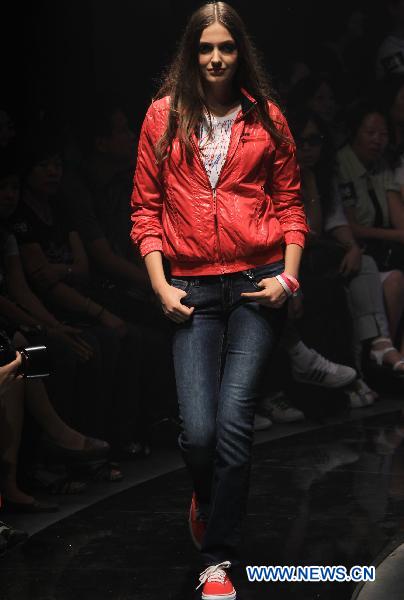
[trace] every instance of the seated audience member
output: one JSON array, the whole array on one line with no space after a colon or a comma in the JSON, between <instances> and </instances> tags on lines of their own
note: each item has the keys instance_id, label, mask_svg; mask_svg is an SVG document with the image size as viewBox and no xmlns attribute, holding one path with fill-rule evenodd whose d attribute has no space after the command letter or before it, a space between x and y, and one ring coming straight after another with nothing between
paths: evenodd
<instances>
[{"instance_id":1,"label":"seated audience member","mask_svg":"<svg viewBox=\"0 0 404 600\"><path fill-rule=\"evenodd\" d=\"M14 237L4 226L5 220L14 210L18 201L19 183L14 161L7 162L8 155L0 158L0 319L0 328L5 330L12 337L20 336L20 345L28 345L16 331L21 330L29 334L32 330L36 333L42 332L41 341L47 343L50 369L53 362L53 336L63 342L71 340L71 348L75 349L82 360L91 350L87 343L78 336L78 331L64 326L51 315L27 285L22 269L18 253L18 247ZM23 414L22 406L16 406L25 399L31 411L47 433L51 447L59 452L60 459L66 455L90 459L109 450L108 444L87 438L70 427L58 415L49 401L43 382L27 380L24 384L24 395L19 394L10 400L5 384L2 388L5 393L3 408L10 421L8 428L12 434L12 441L9 450L16 460ZM55 380L60 384L68 384L68 377L74 375L68 369L67 376ZM70 393L76 393L74 387L70 385ZM53 371L50 380L56 377ZM8 474L13 478L13 470ZM46 333L42 330L46 324ZM14 302L17 297L20 303Z\"/></svg>"},{"instance_id":2,"label":"seated audience member","mask_svg":"<svg viewBox=\"0 0 404 600\"><path fill-rule=\"evenodd\" d=\"M172 364L171 341L172 330L151 288L149 279L143 263L130 241L129 234L130 230L129 201L132 189L133 165L136 154L134 146L134 136L129 128L127 119L122 109L113 103L99 109L88 127L87 142L82 144L85 154L81 162L77 159L68 163L62 179L62 190L78 231L83 240L90 259L90 266L93 277L93 293L96 300L133 325L142 333L143 345L145 387L152 396L164 395L164 407L154 403L154 419L176 412L174 369ZM159 368L162 378L158 383L148 369L153 364Z\"/></svg>"},{"instance_id":3,"label":"seated audience member","mask_svg":"<svg viewBox=\"0 0 404 600\"><path fill-rule=\"evenodd\" d=\"M391 76L384 81L380 86L380 91L381 107L387 120L389 135L389 142L386 155L389 165L393 169L395 182L399 184L401 195L404 199L404 73L400 75Z\"/></svg>"},{"instance_id":4,"label":"seated audience member","mask_svg":"<svg viewBox=\"0 0 404 600\"><path fill-rule=\"evenodd\" d=\"M86 123L86 130L83 135L86 139L82 145L84 154L81 166L81 174L92 195L92 207L105 236L113 251L119 256L133 259L133 248L130 242L130 204L128 207L128 196L133 186L133 172L136 160L136 137L129 124L124 108L120 105L118 100L105 100L100 102ZM138 277L138 283L148 284L143 271Z\"/></svg>"},{"instance_id":5,"label":"seated audience member","mask_svg":"<svg viewBox=\"0 0 404 600\"><path fill-rule=\"evenodd\" d=\"M349 143L337 153L339 189L347 218L354 236L365 252L374 258L378 266L382 283L392 345L396 344L402 354L404 350L404 342L401 324L404 306L404 206L400 193L399 185L395 181L391 170L383 158L388 142L388 132L386 120L378 107L369 102L364 101L353 106L348 116L347 122L350 133ZM377 348L373 353L375 359L384 363L388 358L387 349ZM397 369L401 370L400 361L397 355Z\"/></svg>"},{"instance_id":6,"label":"seated audience member","mask_svg":"<svg viewBox=\"0 0 404 600\"><path fill-rule=\"evenodd\" d=\"M16 358L11 362L0 367L0 431L2 428L3 418L4 420L2 398L6 395L14 382L21 364L21 355L17 354ZM9 550L17 544L23 542L28 538L28 534L24 531L16 529L2 521L0 521L0 557L3 556L6 551ZM0 507L1 505L1 486L0 484ZM1 465L0 467L0 481L1 479Z\"/></svg>"},{"instance_id":7,"label":"seated audience member","mask_svg":"<svg viewBox=\"0 0 404 600\"><path fill-rule=\"evenodd\" d=\"M57 320L81 330L80 337L90 344L97 357L100 368L93 378L86 403L82 410L84 425L81 429L92 435L104 436L116 446L137 441L133 436L142 435L145 428L140 422L139 411L140 391L136 388L140 370L135 356L141 346L136 332L128 332L128 324L88 296L88 263L85 251L78 234L70 224L59 193L62 165L61 158L52 138L47 138L40 128L30 146L26 145L24 184L20 205L12 218L13 230L19 241L24 268L34 289Z\"/></svg>"},{"instance_id":8,"label":"seated audience member","mask_svg":"<svg viewBox=\"0 0 404 600\"><path fill-rule=\"evenodd\" d=\"M378 79L382 79L393 74L400 74L404 73L404 0L388 0L388 7L392 22L392 30L383 41L378 50L376 62L376 75Z\"/></svg>"},{"instance_id":9,"label":"seated audience member","mask_svg":"<svg viewBox=\"0 0 404 600\"><path fill-rule=\"evenodd\" d=\"M288 111L292 113L302 110L310 110L320 117L327 125L332 136L335 147L340 146L346 139L346 133L344 124L339 120L338 111L338 105L334 88L329 78L320 74L313 73L302 79L290 90L287 101Z\"/></svg>"},{"instance_id":10,"label":"seated audience member","mask_svg":"<svg viewBox=\"0 0 404 600\"><path fill-rule=\"evenodd\" d=\"M404 376L404 359L397 350L392 347L378 269L374 260L362 252L353 235L342 208L337 186L335 157L325 125L316 114L306 111L302 111L290 118L291 128L297 144L297 154L301 171L303 199L311 233L302 266L303 281L318 282L315 286L320 295L325 282L322 276L338 280L346 289L351 316L353 320L354 339L359 349L370 347L370 359L382 356L384 366L391 369L395 375ZM362 370L359 356L355 364L360 373ZM314 270L314 279L305 277L310 270ZM330 245L332 238L336 243ZM364 387L361 382L360 389Z\"/></svg>"},{"instance_id":11,"label":"seated audience member","mask_svg":"<svg viewBox=\"0 0 404 600\"><path fill-rule=\"evenodd\" d=\"M298 82L311 74L311 68L306 63L303 56L297 55L293 55L284 63L282 63L280 72L276 78L276 83L278 92L284 104L286 103L289 93Z\"/></svg>"},{"instance_id":12,"label":"seated audience member","mask_svg":"<svg viewBox=\"0 0 404 600\"><path fill-rule=\"evenodd\" d=\"M87 135L81 135L81 144L84 154L81 160L67 161L62 182L62 190L67 200L70 213L87 250L91 263L91 267L98 280L97 293L101 300L132 321L168 331L167 323L157 306L144 265L137 252L130 243L130 204L128 200L131 194L134 165L136 156L135 137L130 128L123 109L113 103L104 103L85 124L88 130Z\"/></svg>"},{"instance_id":13,"label":"seated audience member","mask_svg":"<svg viewBox=\"0 0 404 600\"><path fill-rule=\"evenodd\" d=\"M1 397L2 415L0 422L1 433L0 438L0 461L1 467L0 486L4 508L20 512L45 512L57 510L57 505L39 502L20 488L17 475L18 460L25 406L46 435L48 447L55 450L59 457L87 461L104 457L109 451L109 445L103 441L87 437L66 425L52 407L42 381L35 379L26 379L18 378L11 382L8 388ZM27 346L27 340L17 331L12 337L13 343L17 346ZM10 323L8 332L11 336L14 327ZM67 493L66 487L57 491Z\"/></svg>"}]
</instances>

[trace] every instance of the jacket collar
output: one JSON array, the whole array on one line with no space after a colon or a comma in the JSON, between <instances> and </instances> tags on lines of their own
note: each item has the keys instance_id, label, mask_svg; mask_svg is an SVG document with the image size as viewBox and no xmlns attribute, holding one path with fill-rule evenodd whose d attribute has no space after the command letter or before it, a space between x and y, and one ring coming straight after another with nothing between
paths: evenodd
<instances>
[{"instance_id":1,"label":"jacket collar","mask_svg":"<svg viewBox=\"0 0 404 600\"><path fill-rule=\"evenodd\" d=\"M243 88L240 89L241 95L241 104L242 112L243 116L248 112L254 107L257 105L257 101Z\"/></svg>"}]
</instances>

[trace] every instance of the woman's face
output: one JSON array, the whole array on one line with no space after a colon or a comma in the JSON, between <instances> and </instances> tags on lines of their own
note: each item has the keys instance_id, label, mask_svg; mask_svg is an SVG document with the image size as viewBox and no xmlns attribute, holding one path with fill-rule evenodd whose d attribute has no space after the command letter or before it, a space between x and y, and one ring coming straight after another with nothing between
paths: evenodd
<instances>
[{"instance_id":1,"label":"woman's face","mask_svg":"<svg viewBox=\"0 0 404 600\"><path fill-rule=\"evenodd\" d=\"M332 122L335 118L337 106L334 94L330 86L324 81L319 87L308 103L308 108L320 116L325 121L328 123Z\"/></svg>"},{"instance_id":2,"label":"woman's face","mask_svg":"<svg viewBox=\"0 0 404 600\"><path fill-rule=\"evenodd\" d=\"M60 155L55 155L43 160L35 165L30 172L28 177L27 182L32 191L43 197L53 196L58 190L61 180L63 172L62 161Z\"/></svg>"},{"instance_id":3,"label":"woman's face","mask_svg":"<svg viewBox=\"0 0 404 600\"><path fill-rule=\"evenodd\" d=\"M17 207L19 199L20 186L18 177L15 175L10 175L0 180L0 219L4 220L8 218L13 214Z\"/></svg>"},{"instance_id":4,"label":"woman's face","mask_svg":"<svg viewBox=\"0 0 404 600\"><path fill-rule=\"evenodd\" d=\"M135 153L135 138L134 134L130 128L127 117L122 110L117 109L111 117L111 133L107 136L101 136L96 139L96 148L103 153L105 153L112 159L120 162L134 159Z\"/></svg>"},{"instance_id":5,"label":"woman's face","mask_svg":"<svg viewBox=\"0 0 404 600\"><path fill-rule=\"evenodd\" d=\"M369 165L380 159L388 143L388 131L385 119L380 113L369 113L364 118L352 142L352 148L364 165Z\"/></svg>"},{"instance_id":6,"label":"woman's face","mask_svg":"<svg viewBox=\"0 0 404 600\"><path fill-rule=\"evenodd\" d=\"M320 159L323 146L323 137L316 124L310 120L302 131L300 135L296 137L297 156L299 164L301 168L314 168Z\"/></svg>"},{"instance_id":7,"label":"woman's face","mask_svg":"<svg viewBox=\"0 0 404 600\"><path fill-rule=\"evenodd\" d=\"M399 90L396 96L393 104L390 111L390 115L393 122L398 125L404 125L404 84Z\"/></svg>"},{"instance_id":8,"label":"woman's face","mask_svg":"<svg viewBox=\"0 0 404 600\"><path fill-rule=\"evenodd\" d=\"M238 59L238 53L235 41L230 32L224 26L217 22L204 29L201 35L199 46L199 63L202 79L208 84L212 86L223 86L230 85L236 71Z\"/></svg>"}]
</instances>

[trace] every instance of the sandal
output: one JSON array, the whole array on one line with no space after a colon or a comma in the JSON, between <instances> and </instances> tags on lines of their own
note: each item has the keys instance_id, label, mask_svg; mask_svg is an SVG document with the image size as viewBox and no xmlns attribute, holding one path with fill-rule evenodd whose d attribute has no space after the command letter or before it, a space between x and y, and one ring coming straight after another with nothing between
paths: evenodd
<instances>
[{"instance_id":1,"label":"sandal","mask_svg":"<svg viewBox=\"0 0 404 600\"><path fill-rule=\"evenodd\" d=\"M404 358L399 359L394 363L388 363L383 360L385 356L388 352L394 351L398 352L396 348L392 344L391 339L382 337L372 341L372 347L369 356L371 363L377 368L383 370L392 374L396 377L400 378L404 378L404 370L399 367L404 364ZM374 345L382 342L387 343L388 346L377 350L373 348Z\"/></svg>"},{"instance_id":2,"label":"sandal","mask_svg":"<svg viewBox=\"0 0 404 600\"><path fill-rule=\"evenodd\" d=\"M65 469L59 467L52 470L41 465L37 465L34 469L29 483L32 488L36 490L42 490L54 495L69 495L81 493L87 488L87 483L76 479L69 476Z\"/></svg>"},{"instance_id":3,"label":"sandal","mask_svg":"<svg viewBox=\"0 0 404 600\"><path fill-rule=\"evenodd\" d=\"M87 480L96 482L103 481L112 482L121 481L123 477L119 464L115 462L106 461L98 462L92 462L82 466L80 470L82 476L84 476Z\"/></svg>"},{"instance_id":4,"label":"sandal","mask_svg":"<svg viewBox=\"0 0 404 600\"><path fill-rule=\"evenodd\" d=\"M90 437L85 436L84 443L84 447L81 449L70 449L59 445L53 440L48 437L43 440L43 446L46 453L55 458L57 458L66 462L84 462L90 460L105 458L110 452L110 445L105 441Z\"/></svg>"}]
</instances>

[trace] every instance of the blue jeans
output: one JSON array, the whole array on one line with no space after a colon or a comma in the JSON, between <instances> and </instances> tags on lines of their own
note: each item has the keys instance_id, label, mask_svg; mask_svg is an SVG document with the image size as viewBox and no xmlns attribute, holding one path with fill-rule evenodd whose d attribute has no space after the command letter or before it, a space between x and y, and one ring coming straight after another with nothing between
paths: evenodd
<instances>
[{"instance_id":1,"label":"blue jeans","mask_svg":"<svg viewBox=\"0 0 404 600\"><path fill-rule=\"evenodd\" d=\"M260 290L256 285L262 278L275 276L284 270L284 262L280 262L226 275L180 277L171 277L171 285L188 292L182 299L183 305L196 307L189 321L178 324L174 323L173 355L182 431L179 437L179 445L191 476L198 503L208 519L202 550L204 561L208 565L227 560L237 562L241 523L246 510L248 490L255 404L263 374L268 366L268 359L280 335L286 316L286 304L280 309L268 308L248 298L240 297L240 293Z\"/></svg>"}]
</instances>

